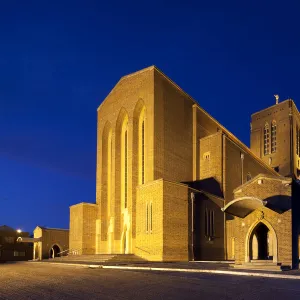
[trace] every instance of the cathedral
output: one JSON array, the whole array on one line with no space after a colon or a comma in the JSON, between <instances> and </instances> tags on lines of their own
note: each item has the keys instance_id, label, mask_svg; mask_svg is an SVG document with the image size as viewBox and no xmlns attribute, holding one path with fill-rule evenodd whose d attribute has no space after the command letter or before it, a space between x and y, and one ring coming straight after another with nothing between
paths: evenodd
<instances>
[{"instance_id":1,"label":"cathedral","mask_svg":"<svg viewBox=\"0 0 300 300\"><path fill-rule=\"evenodd\" d=\"M298 178L300 174L300 115L292 98L279 102L276 94L276 104L251 115L251 144L250 149L209 114L193 99L154 65L129 75L122 77L98 108L97 139L96 203L80 203L70 207L70 249L79 254L134 254L148 261L190 261L233 260L235 266L248 267L264 264L277 268L284 266L291 268L298 267L299 254L300 196Z\"/></svg>"}]
</instances>

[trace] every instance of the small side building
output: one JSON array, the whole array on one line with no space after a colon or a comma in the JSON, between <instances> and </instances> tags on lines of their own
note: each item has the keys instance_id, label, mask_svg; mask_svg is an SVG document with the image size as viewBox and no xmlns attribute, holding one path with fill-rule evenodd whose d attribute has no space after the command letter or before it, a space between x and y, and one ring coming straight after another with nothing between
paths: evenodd
<instances>
[{"instance_id":1,"label":"small side building","mask_svg":"<svg viewBox=\"0 0 300 300\"><path fill-rule=\"evenodd\" d=\"M49 228L38 226L34 230L33 259L38 260L46 259L66 255L69 248L69 229Z\"/></svg>"},{"instance_id":2,"label":"small side building","mask_svg":"<svg viewBox=\"0 0 300 300\"><path fill-rule=\"evenodd\" d=\"M17 238L20 237L29 238L29 232L21 232L9 226L4 225L0 227L0 261L18 261L31 260L33 256L33 247L31 243L17 243Z\"/></svg>"}]
</instances>

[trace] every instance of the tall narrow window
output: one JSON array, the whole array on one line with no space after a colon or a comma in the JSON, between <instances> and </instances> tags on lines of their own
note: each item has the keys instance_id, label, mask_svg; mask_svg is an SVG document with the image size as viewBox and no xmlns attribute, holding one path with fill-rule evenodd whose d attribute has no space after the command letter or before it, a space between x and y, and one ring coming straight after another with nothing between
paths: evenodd
<instances>
[{"instance_id":1,"label":"tall narrow window","mask_svg":"<svg viewBox=\"0 0 300 300\"><path fill-rule=\"evenodd\" d=\"M205 236L208 236L208 223L207 225L208 222L207 209L205 209L205 219L204 217L205 223L204 225L205 229L204 227L205 231Z\"/></svg>"},{"instance_id":2,"label":"tall narrow window","mask_svg":"<svg viewBox=\"0 0 300 300\"><path fill-rule=\"evenodd\" d=\"M296 148L296 154L299 155L299 143L298 142L299 138L299 134L298 125L296 125L296 144L295 142Z\"/></svg>"},{"instance_id":3,"label":"tall narrow window","mask_svg":"<svg viewBox=\"0 0 300 300\"><path fill-rule=\"evenodd\" d=\"M214 219L214 212L212 209L210 212L210 237L214 237L215 236L215 232Z\"/></svg>"},{"instance_id":4,"label":"tall narrow window","mask_svg":"<svg viewBox=\"0 0 300 300\"><path fill-rule=\"evenodd\" d=\"M111 130L108 136L107 151L107 208L108 216L110 216L111 212L111 193L112 187L111 189L112 175L112 135Z\"/></svg>"},{"instance_id":5,"label":"tall narrow window","mask_svg":"<svg viewBox=\"0 0 300 300\"><path fill-rule=\"evenodd\" d=\"M232 255L231 256L233 260L235 257L235 238L232 238L231 241L232 241L231 246L231 251L232 249L231 253Z\"/></svg>"},{"instance_id":6,"label":"tall narrow window","mask_svg":"<svg viewBox=\"0 0 300 300\"><path fill-rule=\"evenodd\" d=\"M150 229L150 233L152 233L152 201L150 204L150 227L149 225Z\"/></svg>"},{"instance_id":7,"label":"tall narrow window","mask_svg":"<svg viewBox=\"0 0 300 300\"><path fill-rule=\"evenodd\" d=\"M214 220L215 222L214 210L210 210L206 208L205 211L205 236L210 239L215 236L215 227Z\"/></svg>"},{"instance_id":8,"label":"tall narrow window","mask_svg":"<svg viewBox=\"0 0 300 300\"><path fill-rule=\"evenodd\" d=\"M101 195L100 212L99 219L105 218L109 218L111 215L112 179L112 157L111 153L112 149L112 131L111 124L107 121L104 126L102 131L101 154L101 168L99 165L97 168L101 173L101 182L99 182L101 189Z\"/></svg>"},{"instance_id":9,"label":"tall narrow window","mask_svg":"<svg viewBox=\"0 0 300 300\"><path fill-rule=\"evenodd\" d=\"M251 173L248 172L247 175L247 181L251 180L252 178Z\"/></svg>"},{"instance_id":10,"label":"tall narrow window","mask_svg":"<svg viewBox=\"0 0 300 300\"><path fill-rule=\"evenodd\" d=\"M148 219L149 214L148 207L148 203L146 203L146 233L148 233L149 229L149 217Z\"/></svg>"},{"instance_id":11,"label":"tall narrow window","mask_svg":"<svg viewBox=\"0 0 300 300\"><path fill-rule=\"evenodd\" d=\"M269 135L269 127L268 123L266 123L264 129L264 155L266 155L270 153L269 146L270 146Z\"/></svg>"},{"instance_id":12,"label":"tall narrow window","mask_svg":"<svg viewBox=\"0 0 300 300\"><path fill-rule=\"evenodd\" d=\"M142 142L141 146L142 148L141 150L142 154L141 152L142 160L142 184L146 183L145 182L145 122L143 119L142 126L142 139L141 144Z\"/></svg>"},{"instance_id":13,"label":"tall narrow window","mask_svg":"<svg viewBox=\"0 0 300 300\"><path fill-rule=\"evenodd\" d=\"M298 154L300 157L300 129L298 126L298 131L297 129L298 135L297 144L298 150Z\"/></svg>"},{"instance_id":14,"label":"tall narrow window","mask_svg":"<svg viewBox=\"0 0 300 300\"><path fill-rule=\"evenodd\" d=\"M122 108L119 114L116 126L116 132L115 147L116 151L114 151L115 155L115 159L116 167L115 165L116 175L115 173L117 185L111 188L116 188L116 195L115 199L116 204L116 208L120 209L122 214L126 210L131 203L130 200L131 200L129 192L129 179L128 175L129 169L129 152L131 149L129 143L129 120L126 111Z\"/></svg>"},{"instance_id":15,"label":"tall narrow window","mask_svg":"<svg viewBox=\"0 0 300 300\"><path fill-rule=\"evenodd\" d=\"M277 148L277 143L276 139L277 129L276 121L274 121L272 122L271 131L271 153L275 153Z\"/></svg>"},{"instance_id":16,"label":"tall narrow window","mask_svg":"<svg viewBox=\"0 0 300 300\"><path fill-rule=\"evenodd\" d=\"M213 236L213 211L210 211L209 218L210 216L209 228L210 226L209 230L210 228L209 232L209 235L212 236Z\"/></svg>"},{"instance_id":17,"label":"tall narrow window","mask_svg":"<svg viewBox=\"0 0 300 300\"><path fill-rule=\"evenodd\" d=\"M145 106L143 106L139 112L138 115L138 185L145 184L146 179L146 165L147 163L146 159L147 141L147 134L146 127L147 129L146 118L146 113Z\"/></svg>"},{"instance_id":18,"label":"tall narrow window","mask_svg":"<svg viewBox=\"0 0 300 300\"><path fill-rule=\"evenodd\" d=\"M296 125L296 153L299 157L300 153L300 127L299 129L298 125Z\"/></svg>"},{"instance_id":19,"label":"tall narrow window","mask_svg":"<svg viewBox=\"0 0 300 300\"><path fill-rule=\"evenodd\" d=\"M124 165L125 163L124 170L124 178L125 184L124 189L125 187L124 196L124 202L125 208L127 208L128 192L128 133L127 128L124 135L124 152L125 150L124 157Z\"/></svg>"}]
</instances>

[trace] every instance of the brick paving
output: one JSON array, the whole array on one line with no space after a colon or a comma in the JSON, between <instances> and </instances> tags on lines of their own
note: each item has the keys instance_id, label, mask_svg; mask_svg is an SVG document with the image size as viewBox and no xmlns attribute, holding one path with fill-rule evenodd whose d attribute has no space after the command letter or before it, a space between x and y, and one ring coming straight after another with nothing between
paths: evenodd
<instances>
[{"instance_id":1,"label":"brick paving","mask_svg":"<svg viewBox=\"0 0 300 300\"><path fill-rule=\"evenodd\" d=\"M139 271L131 271L83 268L79 266L70 266L54 264L32 263L9 263L0 265L0 299L11 299L15 300L32 299L128 299L251 299L286 299L300 299L300 286L298 280L275 279L201 274L171 273Z\"/></svg>"},{"instance_id":2,"label":"brick paving","mask_svg":"<svg viewBox=\"0 0 300 300\"><path fill-rule=\"evenodd\" d=\"M89 260L68 260L57 258L53 260L43 260L42 263L62 263L81 264L92 265L115 266L124 266L141 267L164 268L190 269L211 270L215 270L239 272L262 273L274 274L295 275L300 276L300 269L279 271L272 271L249 269L236 269L230 266L233 263L211 262L147 262L149 261L133 262L100 262Z\"/></svg>"}]
</instances>

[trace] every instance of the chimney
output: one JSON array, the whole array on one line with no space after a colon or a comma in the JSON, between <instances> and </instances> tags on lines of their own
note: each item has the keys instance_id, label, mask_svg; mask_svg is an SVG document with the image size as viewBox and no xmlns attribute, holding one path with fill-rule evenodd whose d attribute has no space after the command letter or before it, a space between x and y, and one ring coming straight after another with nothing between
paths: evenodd
<instances>
[{"instance_id":1,"label":"chimney","mask_svg":"<svg viewBox=\"0 0 300 300\"><path fill-rule=\"evenodd\" d=\"M275 94L277 95L274 95L274 96L276 100L276 104L280 103L279 102L279 95Z\"/></svg>"}]
</instances>

